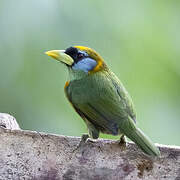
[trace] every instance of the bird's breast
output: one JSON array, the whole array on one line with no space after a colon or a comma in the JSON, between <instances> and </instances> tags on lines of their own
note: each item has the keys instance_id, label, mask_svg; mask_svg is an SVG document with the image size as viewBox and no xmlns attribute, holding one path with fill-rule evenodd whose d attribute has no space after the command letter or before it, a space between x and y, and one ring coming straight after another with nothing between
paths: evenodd
<instances>
[{"instance_id":1,"label":"bird's breast","mask_svg":"<svg viewBox=\"0 0 180 180\"><path fill-rule=\"evenodd\" d=\"M71 97L72 102L80 104L83 103L88 103L86 102L97 100L99 96L99 92L100 93L96 83L93 79L89 78L85 78L78 80L74 80L70 82L68 88L68 92Z\"/></svg>"},{"instance_id":2,"label":"bird's breast","mask_svg":"<svg viewBox=\"0 0 180 180\"><path fill-rule=\"evenodd\" d=\"M117 93L112 83L108 78L106 75L106 74L98 72L92 75L89 75L81 79L70 81L69 85L68 86L68 91L69 95L71 98L72 102L80 104L78 103L80 103L97 102L103 99L109 101L108 99L115 99L115 101L118 101L119 100L119 96L117 96Z\"/></svg>"}]
</instances>

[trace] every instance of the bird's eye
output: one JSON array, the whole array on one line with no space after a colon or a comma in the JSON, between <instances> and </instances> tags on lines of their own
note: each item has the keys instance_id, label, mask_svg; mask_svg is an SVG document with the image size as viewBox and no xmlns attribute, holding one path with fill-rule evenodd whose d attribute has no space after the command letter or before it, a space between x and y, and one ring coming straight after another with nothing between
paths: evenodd
<instances>
[{"instance_id":1,"label":"bird's eye","mask_svg":"<svg viewBox=\"0 0 180 180\"><path fill-rule=\"evenodd\" d=\"M77 54L78 59L80 59L84 57L84 54L80 53Z\"/></svg>"}]
</instances>

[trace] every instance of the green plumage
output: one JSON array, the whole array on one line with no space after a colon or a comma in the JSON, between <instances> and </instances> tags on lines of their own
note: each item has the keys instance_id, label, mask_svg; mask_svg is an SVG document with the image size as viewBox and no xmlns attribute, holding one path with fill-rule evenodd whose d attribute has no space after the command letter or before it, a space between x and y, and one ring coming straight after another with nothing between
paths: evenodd
<instances>
[{"instance_id":1,"label":"green plumage","mask_svg":"<svg viewBox=\"0 0 180 180\"><path fill-rule=\"evenodd\" d=\"M71 81L67 87L65 87L65 92L68 99L71 103L77 112L83 119L88 127L89 133L91 137L95 139L99 137L99 131L106 134L119 135L125 135L137 144L143 151L149 155L158 156L160 155L159 149L155 147L152 141L146 136L143 133L140 129L136 127L136 115L132 101L130 97L120 81L107 67L105 69L92 74L88 74L82 71L76 71L70 68L69 67L70 79Z\"/></svg>"},{"instance_id":2,"label":"green plumage","mask_svg":"<svg viewBox=\"0 0 180 180\"><path fill-rule=\"evenodd\" d=\"M132 101L130 97L120 81L108 68L103 59L97 52L90 48L82 46L73 46L75 47L70 47L65 50L55 50L47 51L46 54L59 61L65 64L69 68L70 82L66 82L65 88L65 92L68 99L71 103L78 114L82 117L86 124L88 128L90 136L96 140L99 136L100 132L108 134L117 135L125 135L137 144L143 151L149 155L154 156L160 156L160 151L153 143L140 129L136 127L136 115ZM121 138L121 142L123 142L123 138Z\"/></svg>"}]
</instances>

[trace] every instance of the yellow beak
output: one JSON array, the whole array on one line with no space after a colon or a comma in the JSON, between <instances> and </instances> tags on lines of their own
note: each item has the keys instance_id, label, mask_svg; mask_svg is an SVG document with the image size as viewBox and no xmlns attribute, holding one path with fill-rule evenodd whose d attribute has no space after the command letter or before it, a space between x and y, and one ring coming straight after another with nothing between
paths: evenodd
<instances>
[{"instance_id":1,"label":"yellow beak","mask_svg":"<svg viewBox=\"0 0 180 180\"><path fill-rule=\"evenodd\" d=\"M51 57L59 61L71 66L74 62L74 61L70 56L65 53L65 50L50 50L52 51L48 51L44 53Z\"/></svg>"}]
</instances>

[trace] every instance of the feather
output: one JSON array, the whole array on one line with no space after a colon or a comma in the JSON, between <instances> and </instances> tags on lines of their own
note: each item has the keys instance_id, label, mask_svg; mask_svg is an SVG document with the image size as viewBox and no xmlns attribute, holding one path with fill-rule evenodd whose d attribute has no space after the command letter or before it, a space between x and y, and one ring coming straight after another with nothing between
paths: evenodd
<instances>
[{"instance_id":1,"label":"feather","mask_svg":"<svg viewBox=\"0 0 180 180\"><path fill-rule=\"evenodd\" d=\"M76 111L84 120L91 134L96 138L99 136L99 131L103 133L110 134L114 135L123 134L127 135L130 139L137 143L138 146L146 153L150 155L159 155L159 151L149 139L136 127L135 123L136 115L132 101L126 90L116 76L110 71L100 71L93 74L85 76L81 79L70 81L69 85L65 88L65 92L68 99L71 103Z\"/></svg>"}]
</instances>

